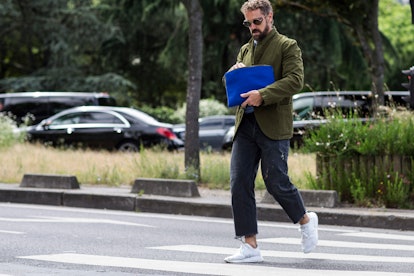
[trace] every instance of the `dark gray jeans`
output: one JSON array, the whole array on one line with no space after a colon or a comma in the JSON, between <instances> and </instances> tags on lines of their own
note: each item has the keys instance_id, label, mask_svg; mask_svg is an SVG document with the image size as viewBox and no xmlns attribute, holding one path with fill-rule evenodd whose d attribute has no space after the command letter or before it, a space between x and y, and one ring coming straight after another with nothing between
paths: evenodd
<instances>
[{"instance_id":1,"label":"dark gray jeans","mask_svg":"<svg viewBox=\"0 0 414 276\"><path fill-rule=\"evenodd\" d=\"M248 235L253 235L258 233L256 204L254 186L260 160L261 162L261 169L263 178L268 191L282 207L293 222L296 223L303 217L306 212L302 198L298 190L291 182L288 176L288 164L289 140L272 140L266 137L260 129L255 119L254 114L245 114L240 125L233 143L230 170L230 180L232 199L232 206L235 230L237 238Z\"/></svg>"}]
</instances>

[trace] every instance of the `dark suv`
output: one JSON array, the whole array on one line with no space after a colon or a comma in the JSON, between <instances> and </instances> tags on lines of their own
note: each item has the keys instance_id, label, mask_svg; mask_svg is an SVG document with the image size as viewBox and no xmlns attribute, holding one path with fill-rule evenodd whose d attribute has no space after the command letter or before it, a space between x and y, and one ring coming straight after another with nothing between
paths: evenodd
<instances>
[{"instance_id":1,"label":"dark suv","mask_svg":"<svg viewBox=\"0 0 414 276\"><path fill-rule=\"evenodd\" d=\"M20 93L10 93L0 94L0 112L7 114L19 124L25 122L31 125L36 124L45 119L63 110L78 106L116 106L116 102L114 98L105 93L81 92L22 92Z\"/></svg>"},{"instance_id":2,"label":"dark suv","mask_svg":"<svg viewBox=\"0 0 414 276\"><path fill-rule=\"evenodd\" d=\"M326 112L330 110L340 110L342 114L347 115L352 114L364 120L368 120L373 117L371 106L374 99L371 91L326 91L322 92L310 92L295 94L293 98L294 134L291 140L291 146L301 146L303 137L306 130L316 127L326 122ZM399 106L409 108L410 99L410 95L409 91L386 91L384 100L386 106L394 107Z\"/></svg>"},{"instance_id":3,"label":"dark suv","mask_svg":"<svg viewBox=\"0 0 414 276\"><path fill-rule=\"evenodd\" d=\"M310 92L295 94L293 97L293 101L294 121L319 119L325 117L324 112L328 109L340 109L345 114L356 111L358 112L358 117L368 117L372 115L371 107L373 100L373 96L371 91L330 91L328 92ZM408 91L389 91L385 93L385 105L390 106L400 106L409 107L409 99L410 95Z\"/></svg>"}]
</instances>

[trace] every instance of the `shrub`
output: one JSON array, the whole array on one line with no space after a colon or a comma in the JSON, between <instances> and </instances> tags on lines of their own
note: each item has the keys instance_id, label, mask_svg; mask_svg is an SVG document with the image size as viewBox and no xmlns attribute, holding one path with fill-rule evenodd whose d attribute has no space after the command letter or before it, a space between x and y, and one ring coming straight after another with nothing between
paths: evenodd
<instances>
[{"instance_id":1,"label":"shrub","mask_svg":"<svg viewBox=\"0 0 414 276\"><path fill-rule=\"evenodd\" d=\"M8 117L0 113L0 130L1 128L0 135L0 149L9 147L13 145L17 142L21 142L22 141L24 137L16 132L17 127L14 121Z\"/></svg>"},{"instance_id":2,"label":"shrub","mask_svg":"<svg viewBox=\"0 0 414 276\"><path fill-rule=\"evenodd\" d=\"M401 155L414 156L414 143L412 143L412 137L414 137L414 113L406 111L404 112L398 112L390 113L389 116L384 116L373 119L362 120L353 116L349 117L345 120L337 114L328 119L328 123L322 125L317 129L313 130L304 140L304 150L311 152L349 156L356 155L388 155L397 154Z\"/></svg>"},{"instance_id":3,"label":"shrub","mask_svg":"<svg viewBox=\"0 0 414 276\"><path fill-rule=\"evenodd\" d=\"M162 122L168 123L175 124L180 122L180 118L178 118L175 114L176 110L168 107L158 107L154 108L146 105L147 106L142 106L138 109L150 115L159 121Z\"/></svg>"},{"instance_id":4,"label":"shrub","mask_svg":"<svg viewBox=\"0 0 414 276\"><path fill-rule=\"evenodd\" d=\"M203 117L215 115L226 115L230 113L230 109L225 105L218 101L210 98L211 99L204 99L200 100L199 113L199 118ZM177 110L174 115L177 119L178 117L181 123L185 122L186 106L185 102L182 107Z\"/></svg>"},{"instance_id":5,"label":"shrub","mask_svg":"<svg viewBox=\"0 0 414 276\"><path fill-rule=\"evenodd\" d=\"M390 207L410 208L414 207L407 203L414 193L414 144L411 139L414 135L414 114L408 111L400 112L393 111L385 116L380 116L372 120L363 121L359 119L351 117L344 119L339 115L330 117L327 123L312 131L304 140L304 151L317 153L317 178L315 182L318 189L334 189L338 191L341 201L348 201L367 206L378 205Z\"/></svg>"}]
</instances>

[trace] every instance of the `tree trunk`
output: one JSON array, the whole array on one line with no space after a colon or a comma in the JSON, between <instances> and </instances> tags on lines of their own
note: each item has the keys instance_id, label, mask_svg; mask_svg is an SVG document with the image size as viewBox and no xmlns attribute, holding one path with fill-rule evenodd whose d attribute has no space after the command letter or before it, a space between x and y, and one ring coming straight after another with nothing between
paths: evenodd
<instances>
[{"instance_id":1,"label":"tree trunk","mask_svg":"<svg viewBox=\"0 0 414 276\"><path fill-rule=\"evenodd\" d=\"M198 120L199 116L199 104L201 92L202 76L203 45L202 28L202 9L199 0L182 0L183 3L187 11L189 22L189 33L188 31L189 41L188 68L189 69L186 101L187 105L186 114L185 152L185 167L187 175L198 181L201 179L200 170L199 139L199 124Z\"/></svg>"},{"instance_id":2,"label":"tree trunk","mask_svg":"<svg viewBox=\"0 0 414 276\"><path fill-rule=\"evenodd\" d=\"M372 86L371 90L375 97L373 104L374 109L379 105L384 105L384 68L385 64L384 59L382 41L378 25L378 18L379 0L372 0L371 9L368 9L369 13L361 25L354 25L353 27L361 44L362 49L369 68L372 81Z\"/></svg>"}]
</instances>

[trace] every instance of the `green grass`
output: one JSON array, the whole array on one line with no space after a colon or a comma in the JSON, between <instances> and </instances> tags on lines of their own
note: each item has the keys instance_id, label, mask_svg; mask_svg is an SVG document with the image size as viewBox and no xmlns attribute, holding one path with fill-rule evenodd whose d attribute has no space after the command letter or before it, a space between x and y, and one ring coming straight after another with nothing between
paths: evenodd
<instances>
[{"instance_id":1,"label":"green grass","mask_svg":"<svg viewBox=\"0 0 414 276\"><path fill-rule=\"evenodd\" d=\"M0 149L0 161L2 165L0 169L0 183L20 183L24 174L44 174L75 175L81 184L116 186L132 185L136 178L142 177L153 178L163 178L182 179L186 178L184 167L184 152L168 152L160 150L143 150L139 153L128 153L101 151L65 149L46 147L38 144L16 143L14 145ZM201 170L201 186L216 189L229 189L230 152L218 153L201 152L200 156ZM315 154L302 154L292 152L289 158L290 174L292 181L298 188L310 190L309 175L316 175L315 160ZM263 180L259 172L256 183L257 189L264 189Z\"/></svg>"}]
</instances>

